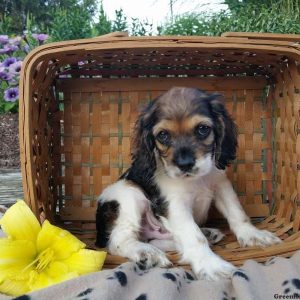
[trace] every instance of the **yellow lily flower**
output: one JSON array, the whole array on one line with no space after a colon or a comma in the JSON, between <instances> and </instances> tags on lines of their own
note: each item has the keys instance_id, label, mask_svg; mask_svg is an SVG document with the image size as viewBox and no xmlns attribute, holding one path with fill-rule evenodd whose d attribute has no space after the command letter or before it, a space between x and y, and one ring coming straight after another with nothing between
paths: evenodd
<instances>
[{"instance_id":1,"label":"yellow lily flower","mask_svg":"<svg viewBox=\"0 0 300 300\"><path fill-rule=\"evenodd\" d=\"M106 252L84 249L86 245L69 232L60 228L50 224L47 220L41 226L36 218L24 201L20 200L7 210L7 211L0 221L0 226L7 236L7 238L0 238L0 292L14 296L18 296L28 292L42 288L85 274L92 272L99 271L102 267L106 256Z\"/></svg>"}]
</instances>

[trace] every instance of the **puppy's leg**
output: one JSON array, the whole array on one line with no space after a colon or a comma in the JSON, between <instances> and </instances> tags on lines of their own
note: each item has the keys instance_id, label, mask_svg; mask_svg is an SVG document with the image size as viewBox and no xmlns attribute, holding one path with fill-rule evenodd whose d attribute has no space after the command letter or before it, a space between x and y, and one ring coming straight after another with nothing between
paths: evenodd
<instances>
[{"instance_id":1,"label":"puppy's leg","mask_svg":"<svg viewBox=\"0 0 300 300\"><path fill-rule=\"evenodd\" d=\"M213 245L217 243L224 238L225 235L219 230L214 228L203 228L202 226L201 230L207 239L209 243L209 245ZM150 241L149 242L149 243L164 251L175 251L176 249L175 241L173 240L166 240L154 239Z\"/></svg>"},{"instance_id":2,"label":"puppy's leg","mask_svg":"<svg viewBox=\"0 0 300 300\"><path fill-rule=\"evenodd\" d=\"M190 263L194 272L199 279L217 280L226 277L230 277L235 268L235 267L218 256L210 249L207 239L193 219L191 207L183 197L173 195L172 199L170 199L169 204L168 214L166 218L164 217L161 218L165 226L173 235L177 248L182 254L182 262Z\"/></svg>"},{"instance_id":3,"label":"puppy's leg","mask_svg":"<svg viewBox=\"0 0 300 300\"><path fill-rule=\"evenodd\" d=\"M166 240L154 239L148 242L152 245L153 245L158 248L164 251L174 251L176 250L176 246L174 240Z\"/></svg>"},{"instance_id":4,"label":"puppy's leg","mask_svg":"<svg viewBox=\"0 0 300 300\"><path fill-rule=\"evenodd\" d=\"M155 265L162 266L166 266L171 264L162 251L152 245L139 241L139 234L142 216L149 204L147 199L139 188L136 187L124 180L121 180L105 189L100 197L100 206L111 201L115 201L119 204L117 217L112 226L108 242L108 249L110 253L128 258L134 261L142 264L147 268ZM102 221L97 220L97 223Z\"/></svg>"},{"instance_id":5,"label":"puppy's leg","mask_svg":"<svg viewBox=\"0 0 300 300\"><path fill-rule=\"evenodd\" d=\"M241 246L258 246L263 247L281 242L281 240L272 233L266 230L260 230L253 226L244 211L230 182L224 172L217 181L215 193L215 205L218 210L222 213L227 220L229 224L230 228L236 236L238 241Z\"/></svg>"}]
</instances>

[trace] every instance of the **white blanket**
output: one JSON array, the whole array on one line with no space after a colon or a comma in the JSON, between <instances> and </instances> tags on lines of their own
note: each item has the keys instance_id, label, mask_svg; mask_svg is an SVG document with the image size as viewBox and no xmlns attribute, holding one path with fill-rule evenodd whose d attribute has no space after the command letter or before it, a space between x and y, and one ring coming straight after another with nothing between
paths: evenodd
<instances>
[{"instance_id":1,"label":"white blanket","mask_svg":"<svg viewBox=\"0 0 300 300\"><path fill-rule=\"evenodd\" d=\"M260 264L252 260L246 261L246 263L234 273L231 280L224 280L216 282L212 282L201 280L197 280L191 271L186 271L181 268L172 268L168 269L156 268L148 270L144 270L134 263L125 263L113 270L105 270L84 276L44 289L30 293L16 299L23 300L52 300L57 299L96 300L174 300L178 299L187 300L199 299L210 300L245 300L300 299L300 250L290 259L282 258L273 258L264 264ZM0 300L5 299L12 299L3 295L0 295Z\"/></svg>"}]
</instances>

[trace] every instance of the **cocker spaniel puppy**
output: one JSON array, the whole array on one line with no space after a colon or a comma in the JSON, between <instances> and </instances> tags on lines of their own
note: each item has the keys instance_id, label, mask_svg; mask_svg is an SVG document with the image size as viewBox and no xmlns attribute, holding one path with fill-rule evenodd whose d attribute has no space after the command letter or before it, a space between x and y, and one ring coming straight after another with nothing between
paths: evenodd
<instances>
[{"instance_id":1,"label":"cocker spaniel puppy","mask_svg":"<svg viewBox=\"0 0 300 300\"><path fill-rule=\"evenodd\" d=\"M225 174L225 169L236 156L237 138L237 128L224 106L220 95L207 93L198 89L175 87L151 102L137 119L131 166L117 182L106 188L100 196L96 215L97 233L96 245L102 247L107 246L110 253L126 257L147 267L156 266L169 266L170 262L162 250L169 250L174 247L182 254L182 261L189 263L197 277L213 280L223 277L229 277L235 267L221 258L210 250L208 239L213 243L224 237L218 230L200 227L206 220L212 202L227 220L231 229L242 246L265 246L281 242L278 238L268 231L256 229L250 222L239 202L238 198Z\"/></svg>"}]
</instances>

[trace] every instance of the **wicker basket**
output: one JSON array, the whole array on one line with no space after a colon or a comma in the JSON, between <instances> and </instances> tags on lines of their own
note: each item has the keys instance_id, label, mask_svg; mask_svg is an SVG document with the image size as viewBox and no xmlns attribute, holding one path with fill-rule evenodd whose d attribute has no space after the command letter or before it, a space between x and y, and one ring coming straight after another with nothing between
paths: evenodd
<instances>
[{"instance_id":1,"label":"wicker basket","mask_svg":"<svg viewBox=\"0 0 300 300\"><path fill-rule=\"evenodd\" d=\"M261 221L257 226L275 232L285 242L265 249L253 248L240 248L233 236L229 235L213 249L226 259L237 265L250 257L262 262L274 255L289 256L300 248L300 210L299 206L300 176L299 172L300 152L300 82L299 66L300 60L300 35L284 35L228 33L221 37L129 37L123 33L115 33L97 38L49 44L37 48L25 59L21 77L20 94L20 135L22 170L25 199L40 220L47 218L73 232L90 246L94 246L96 199L104 187L115 181L130 164L130 137L140 104L146 103L172 86L184 86L197 87L210 91L219 91L225 95L226 105L239 127L239 145L237 159L228 170L228 174L248 215ZM112 267L124 261L121 257L108 256L106 267ZM178 257L176 253L168 253L175 263Z\"/></svg>"}]
</instances>

